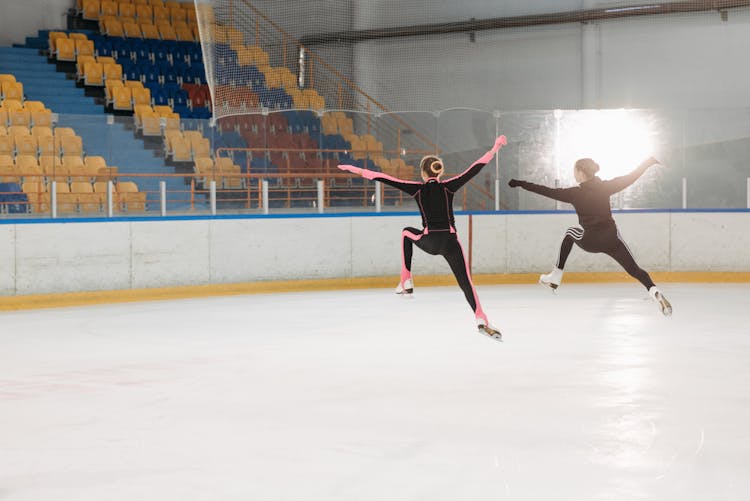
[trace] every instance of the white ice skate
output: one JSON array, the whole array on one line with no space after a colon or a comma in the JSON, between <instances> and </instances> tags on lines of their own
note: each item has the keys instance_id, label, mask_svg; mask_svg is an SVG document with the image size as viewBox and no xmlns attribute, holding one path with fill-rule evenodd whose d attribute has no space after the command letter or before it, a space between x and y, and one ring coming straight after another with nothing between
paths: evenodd
<instances>
[{"instance_id":1,"label":"white ice skate","mask_svg":"<svg viewBox=\"0 0 750 501\"><path fill-rule=\"evenodd\" d=\"M556 267L549 273L540 275L539 282L540 284L553 290L554 291L558 288L562 280L563 274L563 270Z\"/></svg>"},{"instance_id":2,"label":"white ice skate","mask_svg":"<svg viewBox=\"0 0 750 501\"><path fill-rule=\"evenodd\" d=\"M477 316L476 320L479 333L501 342L502 342L502 336L501 332L484 319Z\"/></svg>"},{"instance_id":3,"label":"white ice skate","mask_svg":"<svg viewBox=\"0 0 750 501\"><path fill-rule=\"evenodd\" d=\"M413 294L413 283L411 277L398 285L395 291L396 294L403 295L409 295Z\"/></svg>"},{"instance_id":4,"label":"white ice skate","mask_svg":"<svg viewBox=\"0 0 750 501\"><path fill-rule=\"evenodd\" d=\"M649 294L658 305L661 311L664 316L672 316L672 307L670 303L664 296L658 288L654 286L649 289Z\"/></svg>"}]
</instances>

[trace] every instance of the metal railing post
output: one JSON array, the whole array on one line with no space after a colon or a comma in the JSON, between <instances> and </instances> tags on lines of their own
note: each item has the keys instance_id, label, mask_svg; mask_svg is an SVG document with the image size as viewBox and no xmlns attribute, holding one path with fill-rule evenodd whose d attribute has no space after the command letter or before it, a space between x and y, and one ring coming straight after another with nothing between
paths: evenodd
<instances>
[{"instance_id":1,"label":"metal railing post","mask_svg":"<svg viewBox=\"0 0 750 501\"><path fill-rule=\"evenodd\" d=\"M51 216L53 219L57 218L57 182L53 180L51 184L50 205L51 203Z\"/></svg>"},{"instance_id":2,"label":"metal railing post","mask_svg":"<svg viewBox=\"0 0 750 501\"><path fill-rule=\"evenodd\" d=\"M210 183L210 211L211 215L216 215L216 184L215 180L211 180Z\"/></svg>"},{"instance_id":3,"label":"metal railing post","mask_svg":"<svg viewBox=\"0 0 750 501\"><path fill-rule=\"evenodd\" d=\"M268 193L269 189L267 180L261 180L262 190L262 196L263 214L269 214L269 200Z\"/></svg>"},{"instance_id":4,"label":"metal railing post","mask_svg":"<svg viewBox=\"0 0 750 501\"><path fill-rule=\"evenodd\" d=\"M378 213L382 211L382 196L381 194L382 190L382 186L380 182L379 181L375 181L375 209Z\"/></svg>"},{"instance_id":5,"label":"metal railing post","mask_svg":"<svg viewBox=\"0 0 750 501\"><path fill-rule=\"evenodd\" d=\"M683 209L687 209L687 178L683 177L682 180L682 207Z\"/></svg>"},{"instance_id":6,"label":"metal railing post","mask_svg":"<svg viewBox=\"0 0 750 501\"><path fill-rule=\"evenodd\" d=\"M162 217L166 216L166 182L162 180L159 184L160 191L160 195L161 215Z\"/></svg>"},{"instance_id":7,"label":"metal railing post","mask_svg":"<svg viewBox=\"0 0 750 501\"><path fill-rule=\"evenodd\" d=\"M113 215L114 200L113 199L114 187L113 182L111 179L107 181L107 217L111 218Z\"/></svg>"},{"instance_id":8,"label":"metal railing post","mask_svg":"<svg viewBox=\"0 0 750 501\"><path fill-rule=\"evenodd\" d=\"M317 188L317 197L318 213L324 213L324 180L316 180Z\"/></svg>"}]
</instances>

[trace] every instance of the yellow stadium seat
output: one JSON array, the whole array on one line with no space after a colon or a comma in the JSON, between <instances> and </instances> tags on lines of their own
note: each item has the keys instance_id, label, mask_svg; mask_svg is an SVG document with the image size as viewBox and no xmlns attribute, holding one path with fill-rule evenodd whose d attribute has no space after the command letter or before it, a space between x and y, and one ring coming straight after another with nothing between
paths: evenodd
<instances>
[{"instance_id":1,"label":"yellow stadium seat","mask_svg":"<svg viewBox=\"0 0 750 501\"><path fill-rule=\"evenodd\" d=\"M12 136L0 136L0 155L5 155L10 156L14 154L14 142Z\"/></svg>"},{"instance_id":2,"label":"yellow stadium seat","mask_svg":"<svg viewBox=\"0 0 750 501\"><path fill-rule=\"evenodd\" d=\"M95 51L94 42L89 40L75 39L76 55L79 56L93 56Z\"/></svg>"},{"instance_id":3,"label":"yellow stadium seat","mask_svg":"<svg viewBox=\"0 0 750 501\"><path fill-rule=\"evenodd\" d=\"M38 148L38 152L40 156L51 156L55 154L55 149L54 136L51 135L47 136L39 136L37 139Z\"/></svg>"},{"instance_id":4,"label":"yellow stadium seat","mask_svg":"<svg viewBox=\"0 0 750 501\"><path fill-rule=\"evenodd\" d=\"M118 194L125 209L129 212L140 212L145 210L146 193L138 191L138 186L133 182L127 181L118 182Z\"/></svg>"},{"instance_id":5,"label":"yellow stadium seat","mask_svg":"<svg viewBox=\"0 0 750 501\"><path fill-rule=\"evenodd\" d=\"M32 125L37 126L45 126L49 127L52 122L52 114L51 110L45 109L43 110L35 111L31 112L31 121Z\"/></svg>"},{"instance_id":6,"label":"yellow stadium seat","mask_svg":"<svg viewBox=\"0 0 750 501\"><path fill-rule=\"evenodd\" d=\"M95 193L90 182L82 181L75 181L71 183L71 191L75 194L78 205L81 212L97 212L101 211L104 201L102 195L99 193Z\"/></svg>"},{"instance_id":7,"label":"yellow stadium seat","mask_svg":"<svg viewBox=\"0 0 750 501\"><path fill-rule=\"evenodd\" d=\"M122 66L118 64L103 64L102 66L103 68L104 78L109 81L109 80L122 82Z\"/></svg>"},{"instance_id":8,"label":"yellow stadium seat","mask_svg":"<svg viewBox=\"0 0 750 501\"><path fill-rule=\"evenodd\" d=\"M161 121L160 117L153 112L149 114L144 115L141 117L142 123L142 132L144 136L162 136L161 127Z\"/></svg>"},{"instance_id":9,"label":"yellow stadium seat","mask_svg":"<svg viewBox=\"0 0 750 501\"><path fill-rule=\"evenodd\" d=\"M42 111L46 109L44 104L40 101L32 100L28 100L24 102L24 107L27 111L31 112L38 111Z\"/></svg>"},{"instance_id":10,"label":"yellow stadium seat","mask_svg":"<svg viewBox=\"0 0 750 501\"><path fill-rule=\"evenodd\" d=\"M62 169L60 169L60 176L59 180L57 171L54 179L58 181L56 185L57 207L58 212L65 213L75 212L77 210L76 203L76 195L70 192L70 188L66 181L61 179L65 179L62 173Z\"/></svg>"},{"instance_id":11,"label":"yellow stadium seat","mask_svg":"<svg viewBox=\"0 0 750 501\"><path fill-rule=\"evenodd\" d=\"M100 87L104 85L104 81L103 68L102 64L94 62L87 62L84 66L84 85L89 86L98 86Z\"/></svg>"},{"instance_id":12,"label":"yellow stadium seat","mask_svg":"<svg viewBox=\"0 0 750 501\"><path fill-rule=\"evenodd\" d=\"M79 81L84 79L85 75L85 65L90 62L96 62L96 58L92 56L82 56L77 59L76 66L77 70L76 74Z\"/></svg>"},{"instance_id":13,"label":"yellow stadium seat","mask_svg":"<svg viewBox=\"0 0 750 501\"><path fill-rule=\"evenodd\" d=\"M115 61L114 57L108 56L100 56L96 58L96 62L103 65L103 66L109 64L117 64L116 59Z\"/></svg>"},{"instance_id":14,"label":"yellow stadium seat","mask_svg":"<svg viewBox=\"0 0 750 501\"><path fill-rule=\"evenodd\" d=\"M4 107L8 107L10 103L6 101L15 101L22 102L24 97L23 83L19 82L3 82L2 85L3 89L3 93L5 100L3 103Z\"/></svg>"},{"instance_id":15,"label":"yellow stadium seat","mask_svg":"<svg viewBox=\"0 0 750 501\"><path fill-rule=\"evenodd\" d=\"M121 37L125 36L125 33L123 23L119 19L113 18L108 18L104 24L103 22L103 27L102 32L107 35L113 37Z\"/></svg>"},{"instance_id":16,"label":"yellow stadium seat","mask_svg":"<svg viewBox=\"0 0 750 501\"><path fill-rule=\"evenodd\" d=\"M61 145L63 138L75 136L75 132L72 128L68 127L57 127L54 129L55 147L56 151L56 155L60 154Z\"/></svg>"},{"instance_id":17,"label":"yellow stadium seat","mask_svg":"<svg viewBox=\"0 0 750 501\"><path fill-rule=\"evenodd\" d=\"M183 21L177 21L171 23L173 27L176 31L181 28L188 29L189 31L190 27L187 22Z\"/></svg>"},{"instance_id":18,"label":"yellow stadium seat","mask_svg":"<svg viewBox=\"0 0 750 501\"><path fill-rule=\"evenodd\" d=\"M67 169L72 181L90 181L85 164L80 156L75 155L71 156L62 156L62 165Z\"/></svg>"},{"instance_id":19,"label":"yellow stadium seat","mask_svg":"<svg viewBox=\"0 0 750 501\"><path fill-rule=\"evenodd\" d=\"M31 155L36 156L38 149L37 137L30 135L20 135L14 137L15 149L17 155Z\"/></svg>"},{"instance_id":20,"label":"yellow stadium seat","mask_svg":"<svg viewBox=\"0 0 750 501\"><path fill-rule=\"evenodd\" d=\"M176 8L182 8L181 3L177 1L171 0L167 0L164 4L166 8L171 9L169 10Z\"/></svg>"},{"instance_id":21,"label":"yellow stadium seat","mask_svg":"<svg viewBox=\"0 0 750 501\"><path fill-rule=\"evenodd\" d=\"M169 10L171 16L171 20L174 24L175 21L180 21L187 22L187 11L179 6L177 7L171 7Z\"/></svg>"},{"instance_id":22,"label":"yellow stadium seat","mask_svg":"<svg viewBox=\"0 0 750 501\"><path fill-rule=\"evenodd\" d=\"M145 5L149 4L149 0L133 0L133 3L136 5L147 4Z\"/></svg>"},{"instance_id":23,"label":"yellow stadium seat","mask_svg":"<svg viewBox=\"0 0 750 501\"><path fill-rule=\"evenodd\" d=\"M136 16L140 24L141 23L145 23L152 24L153 22L153 8L149 5L140 4L136 6Z\"/></svg>"},{"instance_id":24,"label":"yellow stadium seat","mask_svg":"<svg viewBox=\"0 0 750 501\"><path fill-rule=\"evenodd\" d=\"M57 47L56 46L56 40L59 38L69 38L67 34L68 33L56 31L51 31L48 36L48 46L50 54L56 54Z\"/></svg>"},{"instance_id":25,"label":"yellow stadium seat","mask_svg":"<svg viewBox=\"0 0 750 501\"><path fill-rule=\"evenodd\" d=\"M168 8L162 5L153 5L153 15L154 23L158 25L159 24L165 22L169 23L170 19L170 12Z\"/></svg>"},{"instance_id":26,"label":"yellow stadium seat","mask_svg":"<svg viewBox=\"0 0 750 501\"><path fill-rule=\"evenodd\" d=\"M190 145L188 141L181 136L176 136L171 139L170 145L172 158L176 162L184 162L192 160L192 155Z\"/></svg>"},{"instance_id":27,"label":"yellow stadium seat","mask_svg":"<svg viewBox=\"0 0 750 501\"><path fill-rule=\"evenodd\" d=\"M15 160L16 164L16 168L19 174L23 178L23 182L29 181L36 182L41 182L43 179L43 173L37 159L36 154L32 155L18 155Z\"/></svg>"},{"instance_id":28,"label":"yellow stadium seat","mask_svg":"<svg viewBox=\"0 0 750 501\"><path fill-rule=\"evenodd\" d=\"M128 2L122 2L122 0L119 4L119 17L123 18L134 18L136 15L136 8L135 4Z\"/></svg>"},{"instance_id":29,"label":"yellow stadium seat","mask_svg":"<svg viewBox=\"0 0 750 501\"><path fill-rule=\"evenodd\" d=\"M80 157L83 153L83 150L81 137L77 136L67 136L62 138L61 145L61 153L66 156L74 156L76 155Z\"/></svg>"},{"instance_id":30,"label":"yellow stadium seat","mask_svg":"<svg viewBox=\"0 0 750 501\"><path fill-rule=\"evenodd\" d=\"M180 27L175 29L175 33L178 41L195 41L195 38L191 29L187 27Z\"/></svg>"},{"instance_id":31,"label":"yellow stadium seat","mask_svg":"<svg viewBox=\"0 0 750 501\"><path fill-rule=\"evenodd\" d=\"M79 40L88 40L88 38L86 34L82 33L69 33L68 38L78 41Z\"/></svg>"},{"instance_id":32,"label":"yellow stadium seat","mask_svg":"<svg viewBox=\"0 0 750 501\"><path fill-rule=\"evenodd\" d=\"M105 80L105 97L107 105L115 103L114 102L113 89L117 87L124 87L122 81L116 80Z\"/></svg>"},{"instance_id":33,"label":"yellow stadium seat","mask_svg":"<svg viewBox=\"0 0 750 501\"><path fill-rule=\"evenodd\" d=\"M131 38L142 38L143 36L140 25L135 22L128 22L123 24L123 28L125 36Z\"/></svg>"},{"instance_id":34,"label":"yellow stadium seat","mask_svg":"<svg viewBox=\"0 0 750 501\"><path fill-rule=\"evenodd\" d=\"M52 130L50 126L34 125L31 129L31 135L32 135L38 138L43 137L53 137Z\"/></svg>"},{"instance_id":35,"label":"yellow stadium seat","mask_svg":"<svg viewBox=\"0 0 750 501\"><path fill-rule=\"evenodd\" d=\"M8 134L6 126L4 124L0 124L0 136L7 136Z\"/></svg>"},{"instance_id":36,"label":"yellow stadium seat","mask_svg":"<svg viewBox=\"0 0 750 501\"><path fill-rule=\"evenodd\" d=\"M137 80L126 80L124 83L125 86L131 88L131 90L133 89L140 88L140 89L144 88L143 84L141 81Z\"/></svg>"},{"instance_id":37,"label":"yellow stadium seat","mask_svg":"<svg viewBox=\"0 0 750 501\"><path fill-rule=\"evenodd\" d=\"M139 105L151 105L151 98L150 89L140 87L142 88L132 88L132 100L134 106Z\"/></svg>"},{"instance_id":38,"label":"yellow stadium seat","mask_svg":"<svg viewBox=\"0 0 750 501\"><path fill-rule=\"evenodd\" d=\"M118 4L114 1L110 0L101 0L100 7L100 16L106 16L117 17L119 14Z\"/></svg>"},{"instance_id":39,"label":"yellow stadium seat","mask_svg":"<svg viewBox=\"0 0 750 501\"><path fill-rule=\"evenodd\" d=\"M128 87L121 86L119 87L115 87L112 89L113 103L113 110L133 110L132 95L132 90Z\"/></svg>"},{"instance_id":40,"label":"yellow stadium seat","mask_svg":"<svg viewBox=\"0 0 750 501\"><path fill-rule=\"evenodd\" d=\"M224 188L233 189L243 188L242 178L238 176L241 172L240 167L233 162L231 158L225 157L218 157L215 162L215 168L222 176L222 184Z\"/></svg>"},{"instance_id":41,"label":"yellow stadium seat","mask_svg":"<svg viewBox=\"0 0 750 501\"><path fill-rule=\"evenodd\" d=\"M62 61L76 61L76 41L68 38L58 38L56 44L57 49L55 55L57 60Z\"/></svg>"},{"instance_id":42,"label":"yellow stadium seat","mask_svg":"<svg viewBox=\"0 0 750 501\"><path fill-rule=\"evenodd\" d=\"M84 161L85 166L86 164L87 169L95 173L96 173L102 168L106 168L106 160L101 156L95 156L87 155Z\"/></svg>"},{"instance_id":43,"label":"yellow stadium seat","mask_svg":"<svg viewBox=\"0 0 750 501\"><path fill-rule=\"evenodd\" d=\"M27 109L21 108L21 109L12 110L8 113L9 121L10 126L23 126L27 128L31 125L31 114Z\"/></svg>"},{"instance_id":44,"label":"yellow stadium seat","mask_svg":"<svg viewBox=\"0 0 750 501\"><path fill-rule=\"evenodd\" d=\"M159 33L161 40L176 40L177 38L175 31L170 24L160 24L157 26Z\"/></svg>"},{"instance_id":45,"label":"yellow stadium seat","mask_svg":"<svg viewBox=\"0 0 750 501\"><path fill-rule=\"evenodd\" d=\"M143 125L141 119L144 114L153 114L153 111L149 105L138 105L134 107L134 124L136 130L141 130Z\"/></svg>"},{"instance_id":46,"label":"yellow stadium seat","mask_svg":"<svg viewBox=\"0 0 750 501\"><path fill-rule=\"evenodd\" d=\"M142 23L140 26L144 38L151 39L158 39L160 38L158 30L156 26L152 24Z\"/></svg>"},{"instance_id":47,"label":"yellow stadium seat","mask_svg":"<svg viewBox=\"0 0 750 501\"><path fill-rule=\"evenodd\" d=\"M180 115L173 112L161 117L164 123L164 130L180 130Z\"/></svg>"},{"instance_id":48,"label":"yellow stadium seat","mask_svg":"<svg viewBox=\"0 0 750 501\"><path fill-rule=\"evenodd\" d=\"M199 28L197 24L195 24L192 26L193 36L194 34L194 38L197 42L200 38L200 33Z\"/></svg>"},{"instance_id":49,"label":"yellow stadium seat","mask_svg":"<svg viewBox=\"0 0 750 501\"><path fill-rule=\"evenodd\" d=\"M82 15L83 19L88 20L98 20L100 13L100 0L83 0L82 5Z\"/></svg>"},{"instance_id":50,"label":"yellow stadium seat","mask_svg":"<svg viewBox=\"0 0 750 501\"><path fill-rule=\"evenodd\" d=\"M197 13L194 7L194 5L191 5L190 7L186 9L187 13L187 21L192 24L196 25L197 21Z\"/></svg>"},{"instance_id":51,"label":"yellow stadium seat","mask_svg":"<svg viewBox=\"0 0 750 501\"><path fill-rule=\"evenodd\" d=\"M204 137L199 139L193 140L191 142L191 146L193 157L194 158L206 157L210 156L210 141Z\"/></svg>"},{"instance_id":52,"label":"yellow stadium seat","mask_svg":"<svg viewBox=\"0 0 750 501\"><path fill-rule=\"evenodd\" d=\"M33 181L25 181L22 186L22 190L27 196L27 198L31 206L31 211L35 213L41 213L49 211L49 194L47 193L45 184L40 180L35 180Z\"/></svg>"},{"instance_id":53,"label":"yellow stadium seat","mask_svg":"<svg viewBox=\"0 0 750 501\"><path fill-rule=\"evenodd\" d=\"M209 157L199 157L194 159L194 170L200 177L196 180L206 186L211 180L218 181L218 177L213 160Z\"/></svg>"},{"instance_id":54,"label":"yellow stadium seat","mask_svg":"<svg viewBox=\"0 0 750 501\"><path fill-rule=\"evenodd\" d=\"M10 155L0 154L0 182L9 183L16 183L20 182L20 176L16 169L12 158Z\"/></svg>"},{"instance_id":55,"label":"yellow stadium seat","mask_svg":"<svg viewBox=\"0 0 750 501\"><path fill-rule=\"evenodd\" d=\"M48 179L53 175L54 169L60 162L59 157L51 155L45 155L39 157L39 164L44 174Z\"/></svg>"}]
</instances>

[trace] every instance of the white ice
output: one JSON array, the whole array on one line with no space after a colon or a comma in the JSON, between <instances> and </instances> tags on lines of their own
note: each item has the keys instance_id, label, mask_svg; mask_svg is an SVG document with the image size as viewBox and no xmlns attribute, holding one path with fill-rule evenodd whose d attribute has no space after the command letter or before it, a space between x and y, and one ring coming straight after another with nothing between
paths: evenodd
<instances>
[{"instance_id":1,"label":"white ice","mask_svg":"<svg viewBox=\"0 0 750 501\"><path fill-rule=\"evenodd\" d=\"M2 501L379 500L746 500L750 498L750 285L663 284L662 289L674 306L674 318L665 319L637 283L597 285L565 285L554 295L538 286L479 287L480 297L491 320L504 332L504 344L476 334L472 315L457 287L418 289L412 301L381 290L244 296L5 313L0 314L0 494Z\"/></svg>"}]
</instances>

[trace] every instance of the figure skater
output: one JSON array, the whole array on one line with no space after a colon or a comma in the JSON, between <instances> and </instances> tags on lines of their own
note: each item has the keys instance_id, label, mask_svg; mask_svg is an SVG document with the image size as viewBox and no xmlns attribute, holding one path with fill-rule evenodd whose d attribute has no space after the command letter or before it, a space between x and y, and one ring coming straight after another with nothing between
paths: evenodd
<instances>
[{"instance_id":1,"label":"figure skater","mask_svg":"<svg viewBox=\"0 0 750 501\"><path fill-rule=\"evenodd\" d=\"M552 188L524 181L513 179L507 184L512 187L519 187L552 199L572 204L579 218L580 227L568 227L561 245L557 262L552 272L540 276L539 282L555 291L561 283L565 264L574 243L588 253L605 253L614 259L632 276L644 285L665 316L671 315L672 311L671 305L654 283L647 272L638 266L631 252L620 236L615 222L612 217L610 205L610 197L631 185L652 166L659 162L651 156L629 174L605 181L601 180L596 174L599 170L599 165L590 158L579 159L574 165L574 177L580 186L568 188Z\"/></svg>"},{"instance_id":2,"label":"figure skater","mask_svg":"<svg viewBox=\"0 0 750 501\"><path fill-rule=\"evenodd\" d=\"M475 315L479 332L497 340L502 340L501 334L495 327L491 326L480 304L463 250L456 233L452 204L455 192L476 176L506 142L505 136L499 136L492 149L480 158L461 174L443 181L444 167L443 161L438 156L426 156L419 162L423 182L406 181L381 173L349 165L338 165L339 169L363 176L368 179L378 181L400 190L415 198L421 213L423 230L407 227L402 232L402 261L400 282L395 293L407 295L414 293L411 271L413 244L431 255L440 255L445 258Z\"/></svg>"}]
</instances>

